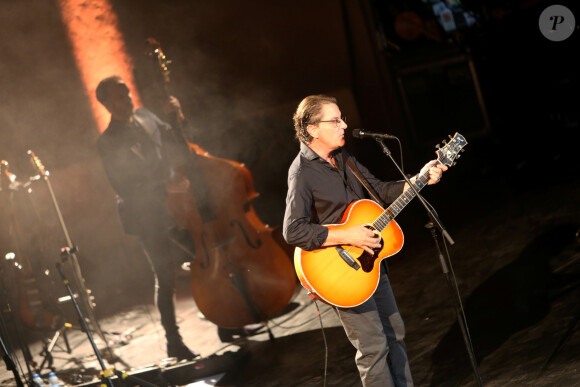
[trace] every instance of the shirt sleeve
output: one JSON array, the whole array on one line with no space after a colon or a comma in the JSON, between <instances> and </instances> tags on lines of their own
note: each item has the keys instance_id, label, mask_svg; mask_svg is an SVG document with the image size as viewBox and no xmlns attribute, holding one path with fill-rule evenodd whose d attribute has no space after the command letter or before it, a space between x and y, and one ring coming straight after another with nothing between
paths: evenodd
<instances>
[{"instance_id":1,"label":"shirt sleeve","mask_svg":"<svg viewBox=\"0 0 580 387\"><path fill-rule=\"evenodd\" d=\"M293 246L301 248L305 250L313 250L321 247L327 238L328 234L328 228L312 222L312 212L313 202L312 195L308 186L299 172L289 176L288 183L289 187L286 200L286 207L283 226L283 235L287 243Z\"/></svg>"}]
</instances>

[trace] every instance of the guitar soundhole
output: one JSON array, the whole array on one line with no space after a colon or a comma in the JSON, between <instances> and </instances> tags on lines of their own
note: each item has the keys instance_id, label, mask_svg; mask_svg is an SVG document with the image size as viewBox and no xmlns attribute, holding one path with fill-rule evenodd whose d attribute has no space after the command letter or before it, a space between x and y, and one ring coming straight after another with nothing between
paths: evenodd
<instances>
[{"instance_id":1,"label":"guitar soundhole","mask_svg":"<svg viewBox=\"0 0 580 387\"><path fill-rule=\"evenodd\" d=\"M378 253L383 249L384 243L382 239L380 241L380 247L374 248L373 251L374 252L372 255L365 250L363 253L358 259L362 268L364 272L372 272L374 265L374 263L378 256ZM366 225L365 227L371 230L376 231L371 225Z\"/></svg>"}]
</instances>

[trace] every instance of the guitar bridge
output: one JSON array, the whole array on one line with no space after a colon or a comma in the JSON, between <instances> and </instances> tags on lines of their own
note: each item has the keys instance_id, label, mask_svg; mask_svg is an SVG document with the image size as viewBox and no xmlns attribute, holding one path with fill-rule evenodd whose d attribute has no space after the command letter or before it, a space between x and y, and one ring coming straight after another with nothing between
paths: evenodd
<instances>
[{"instance_id":1,"label":"guitar bridge","mask_svg":"<svg viewBox=\"0 0 580 387\"><path fill-rule=\"evenodd\" d=\"M343 260L351 267L356 270L360 270L360 266L357 262L345 249L340 246L337 246L336 249Z\"/></svg>"}]
</instances>

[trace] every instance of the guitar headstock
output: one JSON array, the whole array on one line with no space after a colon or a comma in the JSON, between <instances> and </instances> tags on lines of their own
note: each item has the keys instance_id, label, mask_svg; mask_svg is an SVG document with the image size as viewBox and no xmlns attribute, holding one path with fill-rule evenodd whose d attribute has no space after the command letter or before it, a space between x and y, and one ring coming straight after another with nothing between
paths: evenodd
<instances>
[{"instance_id":1,"label":"guitar headstock","mask_svg":"<svg viewBox=\"0 0 580 387\"><path fill-rule=\"evenodd\" d=\"M467 143L464 137L460 134L456 132L454 136L447 142L443 140L444 146L439 148L436 152L439 163L449 166L455 165L454 160L460 157L459 152L465 151L463 149Z\"/></svg>"},{"instance_id":2,"label":"guitar headstock","mask_svg":"<svg viewBox=\"0 0 580 387\"><path fill-rule=\"evenodd\" d=\"M41 176L48 176L48 172L40 160L34 153L33 151L29 150L27 151L28 155L30 156L30 160L33 166L36 170Z\"/></svg>"}]
</instances>

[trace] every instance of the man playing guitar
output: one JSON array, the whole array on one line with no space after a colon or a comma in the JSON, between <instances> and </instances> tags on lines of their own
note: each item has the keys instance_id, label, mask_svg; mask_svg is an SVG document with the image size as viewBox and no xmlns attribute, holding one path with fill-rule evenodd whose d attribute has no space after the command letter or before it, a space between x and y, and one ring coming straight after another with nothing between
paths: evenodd
<instances>
[{"instance_id":1,"label":"man playing guitar","mask_svg":"<svg viewBox=\"0 0 580 387\"><path fill-rule=\"evenodd\" d=\"M342 245L354 246L371 255L381 246L379 234L361 224L346 228L331 228L322 225L339 223L349 204L364 197L363 188L346 163L349 156L365 178L385 202L391 203L409 187L404 181L383 182L376 178L342 148L345 143L344 133L347 125L334 98L322 95L314 95L305 98L299 105L294 116L296 135L300 142L300 151L290 167L288 175L288 189L283 229L284 237L288 243L301 249L309 251L329 246ZM356 363L364 386L412 386L413 384L404 343L405 330L402 318L398 310L386 271L381 269L380 277L374 295L361 304L350 308L337 307L342 324L350 341L357 350ZM420 174L424 176L427 184L438 183L447 166L438 164L436 159L424 165Z\"/></svg>"}]
</instances>

